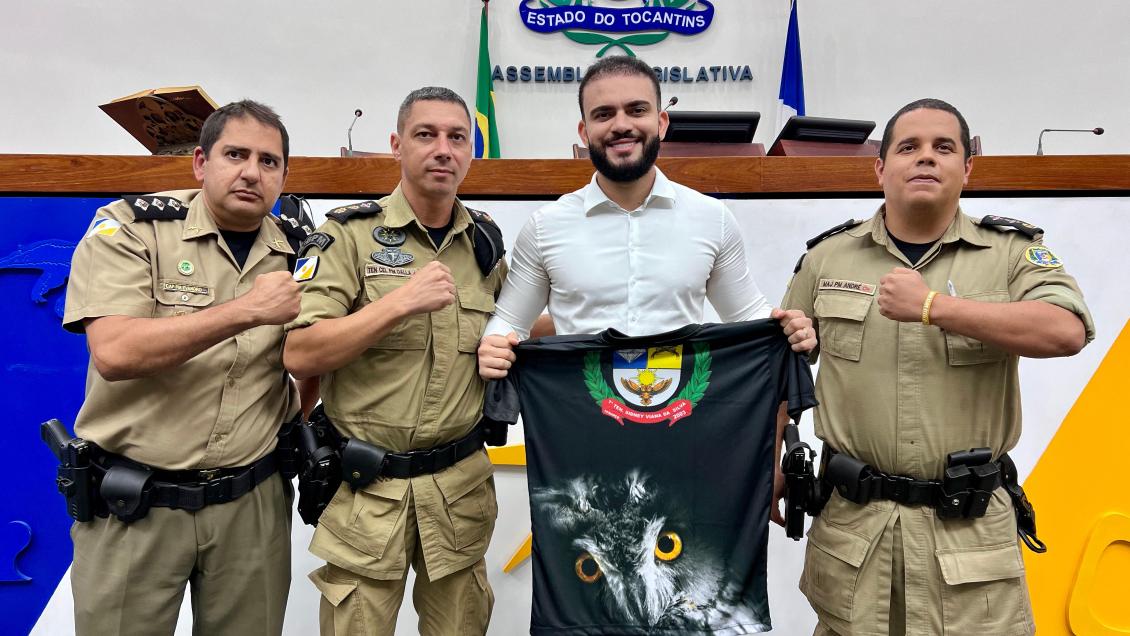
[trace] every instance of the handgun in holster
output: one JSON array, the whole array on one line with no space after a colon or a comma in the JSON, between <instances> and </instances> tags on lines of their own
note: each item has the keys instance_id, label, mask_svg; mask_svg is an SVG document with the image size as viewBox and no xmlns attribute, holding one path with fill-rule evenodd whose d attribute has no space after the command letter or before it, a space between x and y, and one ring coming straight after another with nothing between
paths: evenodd
<instances>
[{"instance_id":1,"label":"handgun in holster","mask_svg":"<svg viewBox=\"0 0 1130 636\"><path fill-rule=\"evenodd\" d=\"M68 515L77 521L86 522L92 520L96 513L95 508L97 486L91 466L91 449L89 443L70 434L59 420L51 419L41 425L41 437L60 463L57 470L56 484L59 492L65 497Z\"/></svg>"},{"instance_id":2,"label":"handgun in holster","mask_svg":"<svg viewBox=\"0 0 1130 636\"><path fill-rule=\"evenodd\" d=\"M820 482L816 479L813 462L816 454L807 443L801 441L797 424L790 423L785 426L783 437L785 448L782 464L782 471L786 481L785 502L786 535L794 540L800 540L803 536L805 514L817 516L826 501L821 495Z\"/></svg>"},{"instance_id":3,"label":"handgun in holster","mask_svg":"<svg viewBox=\"0 0 1130 636\"><path fill-rule=\"evenodd\" d=\"M299 495L298 512L304 523L316 527L321 514L336 493L342 480L341 460L336 441L336 433L326 419L319 417L317 421L296 423L295 428L303 461L299 477Z\"/></svg>"}]
</instances>

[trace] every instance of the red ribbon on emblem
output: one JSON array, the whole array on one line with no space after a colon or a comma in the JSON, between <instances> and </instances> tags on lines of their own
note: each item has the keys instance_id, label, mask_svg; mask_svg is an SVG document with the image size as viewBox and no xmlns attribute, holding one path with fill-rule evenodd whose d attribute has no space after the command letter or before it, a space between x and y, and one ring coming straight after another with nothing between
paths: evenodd
<instances>
[{"instance_id":1,"label":"red ribbon on emblem","mask_svg":"<svg viewBox=\"0 0 1130 636\"><path fill-rule=\"evenodd\" d=\"M623 419L642 424L658 424L670 420L669 427L674 425L677 421L692 414L693 405L689 400L683 399L673 403L659 411L643 412L635 410L618 400L607 398L600 403L602 414L614 419L623 427Z\"/></svg>"}]
</instances>

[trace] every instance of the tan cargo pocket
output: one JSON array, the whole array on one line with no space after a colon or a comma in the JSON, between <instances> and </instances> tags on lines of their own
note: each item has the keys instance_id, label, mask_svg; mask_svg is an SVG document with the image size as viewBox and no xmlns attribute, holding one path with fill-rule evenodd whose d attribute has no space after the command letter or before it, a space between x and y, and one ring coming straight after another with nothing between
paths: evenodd
<instances>
[{"instance_id":1,"label":"tan cargo pocket","mask_svg":"<svg viewBox=\"0 0 1130 636\"><path fill-rule=\"evenodd\" d=\"M817 521L809 532L805 561L799 587L815 608L846 621L851 621L856 584L862 564L870 548L871 542L868 538L826 521Z\"/></svg>"},{"instance_id":2,"label":"tan cargo pocket","mask_svg":"<svg viewBox=\"0 0 1130 636\"><path fill-rule=\"evenodd\" d=\"M340 634L369 633L364 621L363 604L358 596L359 579L347 571L331 564L327 565L308 574L308 578L320 592L323 598L331 607L322 606L320 612L320 627L323 634Z\"/></svg>"},{"instance_id":3,"label":"tan cargo pocket","mask_svg":"<svg viewBox=\"0 0 1130 636\"><path fill-rule=\"evenodd\" d=\"M1024 567L1016 540L997 545L961 550L937 550L936 555L945 584L943 591L943 615L946 634L998 634L1006 636L1032 633L1030 602L1024 578Z\"/></svg>"},{"instance_id":4,"label":"tan cargo pocket","mask_svg":"<svg viewBox=\"0 0 1130 636\"><path fill-rule=\"evenodd\" d=\"M211 305L215 299L213 286L197 282L190 283L169 279L160 279L155 292L155 317L164 317L190 314Z\"/></svg>"},{"instance_id":5,"label":"tan cargo pocket","mask_svg":"<svg viewBox=\"0 0 1130 636\"><path fill-rule=\"evenodd\" d=\"M819 292L815 300L814 311L819 326L818 333L821 351L849 360L858 361L861 357L864 322L873 301L873 296L838 292Z\"/></svg>"},{"instance_id":6,"label":"tan cargo pocket","mask_svg":"<svg viewBox=\"0 0 1130 636\"><path fill-rule=\"evenodd\" d=\"M344 483L339 489L321 516L319 523L343 541L360 551L377 559L382 558L394 529L402 526L401 517L406 506L404 501L408 484L407 480L377 480L353 493Z\"/></svg>"},{"instance_id":7,"label":"tan cargo pocket","mask_svg":"<svg viewBox=\"0 0 1130 636\"><path fill-rule=\"evenodd\" d=\"M423 349L426 344L428 331L427 326L428 314L415 314L405 318L380 340L374 344L371 348L391 350L408 350ZM382 297L404 285L409 279L405 277L388 277L369 277L365 279L365 291L369 302L375 302Z\"/></svg>"},{"instance_id":8,"label":"tan cargo pocket","mask_svg":"<svg viewBox=\"0 0 1130 636\"><path fill-rule=\"evenodd\" d=\"M359 579L340 576L337 572L343 570L331 564L328 564L309 573L308 578L331 605L338 607L356 590L359 584Z\"/></svg>"},{"instance_id":9,"label":"tan cargo pocket","mask_svg":"<svg viewBox=\"0 0 1130 636\"><path fill-rule=\"evenodd\" d=\"M462 286L457 289L457 294L459 306L459 336L458 349L463 352L470 353L475 353L489 317L494 310L494 296L477 286Z\"/></svg>"},{"instance_id":10,"label":"tan cargo pocket","mask_svg":"<svg viewBox=\"0 0 1130 636\"><path fill-rule=\"evenodd\" d=\"M950 366L966 366L1000 361L1007 359L1007 353L973 338L953 333L945 332L948 360ZM1006 291L993 291L962 295L961 298L983 302L1010 302L1010 297Z\"/></svg>"},{"instance_id":11,"label":"tan cargo pocket","mask_svg":"<svg viewBox=\"0 0 1130 636\"><path fill-rule=\"evenodd\" d=\"M451 527L454 549L461 550L473 546L489 538L497 516L497 505L495 488L492 476L493 470L484 453L477 453L463 462L435 474L435 482L443 496ZM482 460L476 459L481 454Z\"/></svg>"}]
</instances>

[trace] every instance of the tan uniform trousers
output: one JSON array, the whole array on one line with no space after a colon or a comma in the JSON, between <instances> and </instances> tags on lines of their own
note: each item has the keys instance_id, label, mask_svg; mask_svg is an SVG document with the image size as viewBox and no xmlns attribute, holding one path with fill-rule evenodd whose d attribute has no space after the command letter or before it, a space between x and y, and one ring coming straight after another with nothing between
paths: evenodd
<instances>
[{"instance_id":1,"label":"tan uniform trousers","mask_svg":"<svg viewBox=\"0 0 1130 636\"><path fill-rule=\"evenodd\" d=\"M473 565L433 581L429 579L420 543L415 508L409 494L404 542L406 553L417 575L412 595L413 603L419 617L418 632L423 636L481 636L486 633L494 601L494 594L487 580L484 558ZM393 636L406 585L407 567L401 579L379 580L362 576L332 564L327 564L308 575L322 594L320 609L320 631L322 636Z\"/></svg>"},{"instance_id":2,"label":"tan uniform trousers","mask_svg":"<svg viewBox=\"0 0 1130 636\"><path fill-rule=\"evenodd\" d=\"M75 548L71 574L77 636L144 635L173 634L187 583L191 588L194 635L281 635L290 581L290 497L284 493L283 481L277 474L236 500L193 512L153 507L145 518L126 525L112 517L72 525L71 535Z\"/></svg>"}]
</instances>

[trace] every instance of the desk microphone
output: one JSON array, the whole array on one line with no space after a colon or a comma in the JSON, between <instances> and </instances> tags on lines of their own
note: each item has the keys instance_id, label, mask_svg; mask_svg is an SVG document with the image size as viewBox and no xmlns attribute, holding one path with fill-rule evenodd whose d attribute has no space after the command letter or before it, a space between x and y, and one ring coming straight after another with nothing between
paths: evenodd
<instances>
[{"instance_id":1,"label":"desk microphone","mask_svg":"<svg viewBox=\"0 0 1130 636\"><path fill-rule=\"evenodd\" d=\"M361 109L354 110L355 116L347 132L348 146L348 156L353 157L353 150L351 137L351 133L354 126L356 122L363 114Z\"/></svg>"},{"instance_id":2,"label":"desk microphone","mask_svg":"<svg viewBox=\"0 0 1130 636\"><path fill-rule=\"evenodd\" d=\"M666 111L673 106L677 104L679 100L677 96L672 96L669 100L667 106L662 110Z\"/></svg>"},{"instance_id":3,"label":"desk microphone","mask_svg":"<svg viewBox=\"0 0 1130 636\"><path fill-rule=\"evenodd\" d=\"M1049 132L1074 132L1091 133L1095 135L1102 135L1106 131L1101 127L1097 127L1093 129L1043 129L1040 134L1036 156L1043 156L1042 141L1044 133Z\"/></svg>"}]
</instances>

